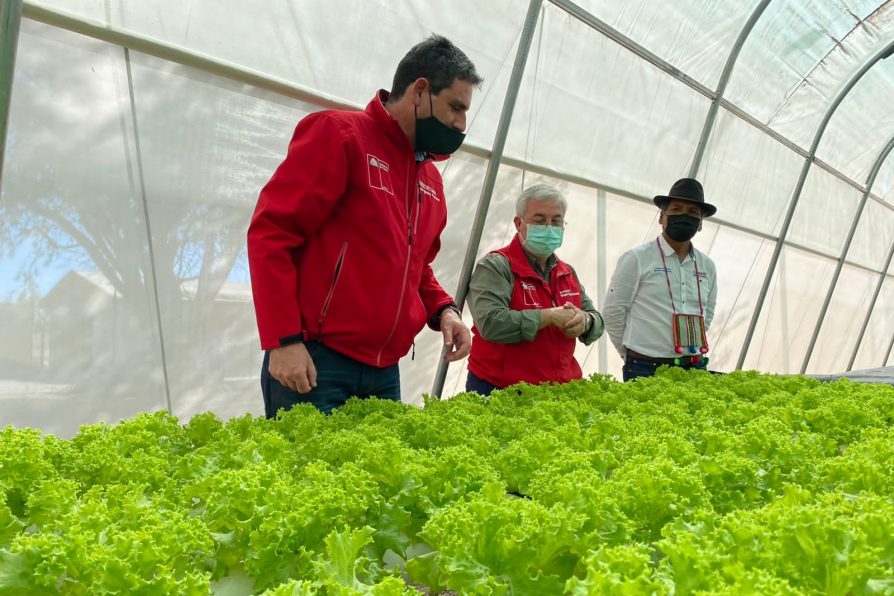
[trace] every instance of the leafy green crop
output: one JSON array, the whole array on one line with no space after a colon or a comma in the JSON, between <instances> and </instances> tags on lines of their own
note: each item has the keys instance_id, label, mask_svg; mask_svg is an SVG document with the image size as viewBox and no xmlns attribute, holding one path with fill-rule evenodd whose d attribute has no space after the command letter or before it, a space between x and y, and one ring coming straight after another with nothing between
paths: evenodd
<instances>
[{"instance_id":1,"label":"leafy green crop","mask_svg":"<svg viewBox=\"0 0 894 596\"><path fill-rule=\"evenodd\" d=\"M603 376L559 386L515 386L486 398L466 393L448 401L427 400L424 410L380 400L352 401L328 417L305 404L271 421L245 416L225 422L204 413L183 424L163 413L143 414L116 425L86 425L74 439L63 440L28 429L0 429L0 594L223 594L404 596L421 592L493 595L622 595L792 594L857 596L894 593L894 388L740 372L722 376L673 369L624 385Z\"/></svg>"}]
</instances>

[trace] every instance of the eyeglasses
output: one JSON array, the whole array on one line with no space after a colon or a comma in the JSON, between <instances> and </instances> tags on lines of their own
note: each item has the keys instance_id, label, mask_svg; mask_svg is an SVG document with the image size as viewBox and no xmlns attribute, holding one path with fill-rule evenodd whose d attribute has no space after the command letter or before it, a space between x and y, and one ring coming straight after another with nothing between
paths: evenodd
<instances>
[{"instance_id":1,"label":"eyeglasses","mask_svg":"<svg viewBox=\"0 0 894 596\"><path fill-rule=\"evenodd\" d=\"M550 226L560 228L564 228L567 222L564 218L560 217L555 218L550 221L543 218L535 218L530 221L524 222L529 225L535 225Z\"/></svg>"}]
</instances>

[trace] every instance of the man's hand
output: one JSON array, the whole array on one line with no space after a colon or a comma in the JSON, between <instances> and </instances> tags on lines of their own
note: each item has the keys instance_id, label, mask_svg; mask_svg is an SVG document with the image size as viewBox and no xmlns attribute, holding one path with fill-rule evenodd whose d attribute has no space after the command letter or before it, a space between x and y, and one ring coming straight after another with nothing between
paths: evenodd
<instances>
[{"instance_id":1,"label":"man's hand","mask_svg":"<svg viewBox=\"0 0 894 596\"><path fill-rule=\"evenodd\" d=\"M311 356L302 342L273 349L270 353L269 364L268 368L271 376L288 388L302 394L307 393L317 385L317 372Z\"/></svg>"},{"instance_id":2,"label":"man's hand","mask_svg":"<svg viewBox=\"0 0 894 596\"><path fill-rule=\"evenodd\" d=\"M471 343L471 335L468 328L454 310L450 309L444 309L441 314L440 319L440 327L443 335L446 352L443 358L448 362L458 361L468 355Z\"/></svg>"},{"instance_id":3,"label":"man's hand","mask_svg":"<svg viewBox=\"0 0 894 596\"><path fill-rule=\"evenodd\" d=\"M579 337L585 333L590 323L590 315L584 311L578 308L569 302L566 302L562 308L573 313L572 317L561 327L568 338L575 338Z\"/></svg>"},{"instance_id":4,"label":"man's hand","mask_svg":"<svg viewBox=\"0 0 894 596\"><path fill-rule=\"evenodd\" d=\"M574 318L575 314L573 311L563 307L551 307L553 308L541 309L541 321L539 329L542 329L549 326L556 326L564 331L565 325Z\"/></svg>"}]
</instances>

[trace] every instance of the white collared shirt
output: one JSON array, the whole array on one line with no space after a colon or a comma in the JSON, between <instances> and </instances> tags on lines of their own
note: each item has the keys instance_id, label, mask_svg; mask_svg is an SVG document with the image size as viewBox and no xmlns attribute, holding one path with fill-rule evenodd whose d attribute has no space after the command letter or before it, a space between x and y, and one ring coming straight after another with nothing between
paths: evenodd
<instances>
[{"instance_id":1,"label":"white collared shirt","mask_svg":"<svg viewBox=\"0 0 894 596\"><path fill-rule=\"evenodd\" d=\"M668 290L668 278L677 314L699 314L699 289L695 280L699 280L706 329L711 325L716 303L716 269L712 260L692 246L691 252L681 263L677 255L663 237L659 235L657 245L654 239L627 251L620 257L605 298L602 313L605 329L623 359L628 349L655 358L672 358L678 356L674 348L672 318L674 312ZM659 244L664 254L664 263L658 248ZM665 262L668 270L665 277Z\"/></svg>"}]
</instances>

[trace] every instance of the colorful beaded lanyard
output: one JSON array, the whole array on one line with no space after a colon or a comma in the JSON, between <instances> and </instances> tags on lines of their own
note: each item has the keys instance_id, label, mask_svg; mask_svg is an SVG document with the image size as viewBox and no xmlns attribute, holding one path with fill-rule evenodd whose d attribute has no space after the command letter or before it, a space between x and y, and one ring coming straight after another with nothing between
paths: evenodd
<instances>
[{"instance_id":1,"label":"colorful beaded lanyard","mask_svg":"<svg viewBox=\"0 0 894 596\"><path fill-rule=\"evenodd\" d=\"M700 275L696 257L692 255L694 264L699 306L699 315L682 314L677 312L673 298L666 260L658 237L656 243L662 262L673 313L672 317L675 353L680 354L689 353L694 355L699 354L704 355L709 351L704 322L704 313L700 285ZM701 356L692 356L693 363L699 361Z\"/></svg>"}]
</instances>

